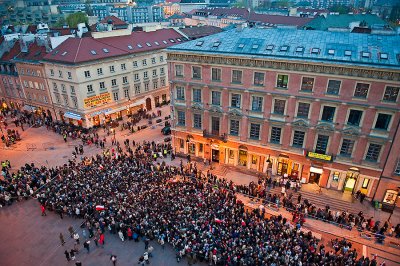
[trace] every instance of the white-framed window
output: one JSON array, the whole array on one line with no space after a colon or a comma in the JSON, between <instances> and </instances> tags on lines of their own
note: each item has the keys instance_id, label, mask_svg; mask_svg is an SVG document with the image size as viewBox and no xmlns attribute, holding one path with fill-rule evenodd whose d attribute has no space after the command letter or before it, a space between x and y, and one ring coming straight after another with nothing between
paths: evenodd
<instances>
[{"instance_id":1,"label":"white-framed window","mask_svg":"<svg viewBox=\"0 0 400 266\"><path fill-rule=\"evenodd\" d=\"M133 67L136 68L138 67L138 62L137 61L133 61Z\"/></svg>"},{"instance_id":2,"label":"white-framed window","mask_svg":"<svg viewBox=\"0 0 400 266\"><path fill-rule=\"evenodd\" d=\"M152 76L155 77L157 76L157 69L153 69L152 72Z\"/></svg>"},{"instance_id":3,"label":"white-framed window","mask_svg":"<svg viewBox=\"0 0 400 266\"><path fill-rule=\"evenodd\" d=\"M312 77L303 77L302 80L302 82L300 90L304 92L311 92L313 91L314 83L315 79Z\"/></svg>"},{"instance_id":4,"label":"white-framed window","mask_svg":"<svg viewBox=\"0 0 400 266\"><path fill-rule=\"evenodd\" d=\"M193 116L193 128L200 129L202 128L202 115L198 113L194 113Z\"/></svg>"},{"instance_id":5,"label":"white-framed window","mask_svg":"<svg viewBox=\"0 0 400 266\"><path fill-rule=\"evenodd\" d=\"M280 115L284 115L285 113L286 100L280 99L275 99L274 102L273 113L276 114Z\"/></svg>"},{"instance_id":6,"label":"white-framed window","mask_svg":"<svg viewBox=\"0 0 400 266\"><path fill-rule=\"evenodd\" d=\"M98 76L103 75L103 69L101 68L97 68L97 74L100 75Z\"/></svg>"},{"instance_id":7,"label":"white-framed window","mask_svg":"<svg viewBox=\"0 0 400 266\"><path fill-rule=\"evenodd\" d=\"M125 89L124 90L124 97L126 98L130 98L129 91L129 89L127 88Z\"/></svg>"},{"instance_id":8,"label":"white-framed window","mask_svg":"<svg viewBox=\"0 0 400 266\"><path fill-rule=\"evenodd\" d=\"M186 122L185 116L185 112L181 110L178 110L177 113L177 121L179 126L185 126Z\"/></svg>"},{"instance_id":9,"label":"white-framed window","mask_svg":"<svg viewBox=\"0 0 400 266\"><path fill-rule=\"evenodd\" d=\"M235 108L241 108L241 94L236 93L232 93L231 96L231 103L230 107Z\"/></svg>"},{"instance_id":10,"label":"white-framed window","mask_svg":"<svg viewBox=\"0 0 400 266\"><path fill-rule=\"evenodd\" d=\"M357 82L356 85L354 93L354 97L359 98L366 99L368 95L370 84L366 83Z\"/></svg>"},{"instance_id":11,"label":"white-framed window","mask_svg":"<svg viewBox=\"0 0 400 266\"><path fill-rule=\"evenodd\" d=\"M176 89L176 99L179 100L185 100L185 88L180 86L177 86Z\"/></svg>"},{"instance_id":12,"label":"white-framed window","mask_svg":"<svg viewBox=\"0 0 400 266\"><path fill-rule=\"evenodd\" d=\"M192 92L193 102L201 103L202 101L201 89L197 88L193 88Z\"/></svg>"},{"instance_id":13,"label":"white-framed window","mask_svg":"<svg viewBox=\"0 0 400 266\"><path fill-rule=\"evenodd\" d=\"M117 84L117 80L116 79L112 79L111 82L112 86L116 86Z\"/></svg>"},{"instance_id":14,"label":"white-framed window","mask_svg":"<svg viewBox=\"0 0 400 266\"><path fill-rule=\"evenodd\" d=\"M156 64L156 58L154 57L151 58L152 64Z\"/></svg>"},{"instance_id":15,"label":"white-framed window","mask_svg":"<svg viewBox=\"0 0 400 266\"><path fill-rule=\"evenodd\" d=\"M282 88L286 89L288 88L288 84L289 76L284 74L278 74L277 76L276 87L278 88Z\"/></svg>"},{"instance_id":16,"label":"white-framed window","mask_svg":"<svg viewBox=\"0 0 400 266\"><path fill-rule=\"evenodd\" d=\"M331 122L333 122L335 117L336 107L332 106L325 106L327 105L323 106L321 118L322 121Z\"/></svg>"},{"instance_id":17,"label":"white-framed window","mask_svg":"<svg viewBox=\"0 0 400 266\"><path fill-rule=\"evenodd\" d=\"M175 65L175 76L178 77L183 77L184 75L184 70L183 65Z\"/></svg>"},{"instance_id":18,"label":"white-framed window","mask_svg":"<svg viewBox=\"0 0 400 266\"><path fill-rule=\"evenodd\" d=\"M88 86L87 84L87 92L89 93L93 93L94 92L93 87L90 83Z\"/></svg>"},{"instance_id":19,"label":"white-framed window","mask_svg":"<svg viewBox=\"0 0 400 266\"><path fill-rule=\"evenodd\" d=\"M212 68L211 71L211 77L212 81L217 81L217 82L221 81L222 77L222 70L219 68Z\"/></svg>"},{"instance_id":20,"label":"white-framed window","mask_svg":"<svg viewBox=\"0 0 400 266\"><path fill-rule=\"evenodd\" d=\"M84 71L84 74L85 78L90 78L91 77L90 72L91 71L86 70L88 71Z\"/></svg>"},{"instance_id":21,"label":"white-framed window","mask_svg":"<svg viewBox=\"0 0 400 266\"><path fill-rule=\"evenodd\" d=\"M232 70L232 74L231 83L237 84L241 84L242 82L242 76L243 72L240 70Z\"/></svg>"},{"instance_id":22,"label":"white-framed window","mask_svg":"<svg viewBox=\"0 0 400 266\"><path fill-rule=\"evenodd\" d=\"M340 150L339 155L345 157L351 157L353 152L353 149L355 145L355 141L352 139L348 139L344 138L343 140L342 138L342 142Z\"/></svg>"},{"instance_id":23,"label":"white-framed window","mask_svg":"<svg viewBox=\"0 0 400 266\"><path fill-rule=\"evenodd\" d=\"M221 102L221 92L219 91L211 91L211 104L214 105L220 106Z\"/></svg>"},{"instance_id":24,"label":"white-framed window","mask_svg":"<svg viewBox=\"0 0 400 266\"><path fill-rule=\"evenodd\" d=\"M144 88L145 92L148 92L149 90L149 82L145 82L144 84Z\"/></svg>"},{"instance_id":25,"label":"white-framed window","mask_svg":"<svg viewBox=\"0 0 400 266\"><path fill-rule=\"evenodd\" d=\"M282 128L278 127L276 127L272 126L271 129L270 137L270 141L271 143L280 144L281 138Z\"/></svg>"},{"instance_id":26,"label":"white-framed window","mask_svg":"<svg viewBox=\"0 0 400 266\"><path fill-rule=\"evenodd\" d=\"M63 74L61 70L58 71L59 75L59 78L62 78L63 76Z\"/></svg>"},{"instance_id":27,"label":"white-framed window","mask_svg":"<svg viewBox=\"0 0 400 266\"><path fill-rule=\"evenodd\" d=\"M202 78L201 71L201 67L199 66L192 66L192 78L195 79L200 79Z\"/></svg>"},{"instance_id":28,"label":"white-framed window","mask_svg":"<svg viewBox=\"0 0 400 266\"><path fill-rule=\"evenodd\" d=\"M158 81L157 80L153 80L153 89L158 89Z\"/></svg>"},{"instance_id":29,"label":"white-framed window","mask_svg":"<svg viewBox=\"0 0 400 266\"><path fill-rule=\"evenodd\" d=\"M50 69L50 76L54 76L54 70L52 69Z\"/></svg>"},{"instance_id":30,"label":"white-framed window","mask_svg":"<svg viewBox=\"0 0 400 266\"><path fill-rule=\"evenodd\" d=\"M68 71L67 73L68 79L72 79L72 73Z\"/></svg>"},{"instance_id":31,"label":"white-framed window","mask_svg":"<svg viewBox=\"0 0 400 266\"><path fill-rule=\"evenodd\" d=\"M374 129L383 130L389 130L391 121L392 120L392 116L391 114L383 113L378 113L376 119L374 127Z\"/></svg>"},{"instance_id":32,"label":"white-framed window","mask_svg":"<svg viewBox=\"0 0 400 266\"><path fill-rule=\"evenodd\" d=\"M70 92L71 94L75 94L75 90L74 86L70 85Z\"/></svg>"},{"instance_id":33,"label":"white-framed window","mask_svg":"<svg viewBox=\"0 0 400 266\"><path fill-rule=\"evenodd\" d=\"M233 136L239 136L240 130L239 132L240 128L240 120L235 119L231 119L230 122L229 134Z\"/></svg>"},{"instance_id":34,"label":"white-framed window","mask_svg":"<svg viewBox=\"0 0 400 266\"><path fill-rule=\"evenodd\" d=\"M303 148L305 137L305 132L303 131L298 130L294 130L293 135L292 146L298 148Z\"/></svg>"},{"instance_id":35,"label":"white-framed window","mask_svg":"<svg viewBox=\"0 0 400 266\"><path fill-rule=\"evenodd\" d=\"M144 79L148 79L148 71L144 71L143 73Z\"/></svg>"},{"instance_id":36,"label":"white-framed window","mask_svg":"<svg viewBox=\"0 0 400 266\"><path fill-rule=\"evenodd\" d=\"M255 86L264 86L265 74L264 72L254 72L253 82Z\"/></svg>"},{"instance_id":37,"label":"white-framed window","mask_svg":"<svg viewBox=\"0 0 400 266\"><path fill-rule=\"evenodd\" d=\"M397 102L399 93L400 87L392 86L386 86L384 94L382 100L386 102Z\"/></svg>"},{"instance_id":38,"label":"white-framed window","mask_svg":"<svg viewBox=\"0 0 400 266\"><path fill-rule=\"evenodd\" d=\"M114 101L118 101L119 99L119 93L120 92L117 91L113 92L113 95Z\"/></svg>"},{"instance_id":39,"label":"white-framed window","mask_svg":"<svg viewBox=\"0 0 400 266\"><path fill-rule=\"evenodd\" d=\"M250 123L249 138L254 140L258 140L260 139L260 135L261 125L258 123Z\"/></svg>"},{"instance_id":40,"label":"white-framed window","mask_svg":"<svg viewBox=\"0 0 400 266\"><path fill-rule=\"evenodd\" d=\"M129 77L126 76L122 77L122 82L123 84L127 84L128 82L128 78Z\"/></svg>"},{"instance_id":41,"label":"white-framed window","mask_svg":"<svg viewBox=\"0 0 400 266\"><path fill-rule=\"evenodd\" d=\"M141 92L141 85L139 84L135 84L134 89L135 87L135 94L140 94Z\"/></svg>"},{"instance_id":42,"label":"white-framed window","mask_svg":"<svg viewBox=\"0 0 400 266\"><path fill-rule=\"evenodd\" d=\"M127 64L123 63L121 65L121 70L126 70L126 65Z\"/></svg>"},{"instance_id":43,"label":"white-framed window","mask_svg":"<svg viewBox=\"0 0 400 266\"><path fill-rule=\"evenodd\" d=\"M164 75L165 74L165 70L164 67L161 67L160 70L160 75Z\"/></svg>"},{"instance_id":44,"label":"white-framed window","mask_svg":"<svg viewBox=\"0 0 400 266\"><path fill-rule=\"evenodd\" d=\"M326 93L330 95L339 95L341 86L341 81L339 80L328 80L327 90Z\"/></svg>"},{"instance_id":45,"label":"white-framed window","mask_svg":"<svg viewBox=\"0 0 400 266\"><path fill-rule=\"evenodd\" d=\"M139 75L140 74L136 73L134 75L134 79L135 81L139 81L140 80Z\"/></svg>"},{"instance_id":46,"label":"white-framed window","mask_svg":"<svg viewBox=\"0 0 400 266\"><path fill-rule=\"evenodd\" d=\"M142 60L142 65L145 66L147 66L147 60L145 59Z\"/></svg>"},{"instance_id":47,"label":"white-framed window","mask_svg":"<svg viewBox=\"0 0 400 266\"><path fill-rule=\"evenodd\" d=\"M318 153L322 154L326 154L329 142L329 139L330 137L326 135L318 134L315 148L315 152Z\"/></svg>"},{"instance_id":48,"label":"white-framed window","mask_svg":"<svg viewBox=\"0 0 400 266\"><path fill-rule=\"evenodd\" d=\"M252 96L251 109L251 111L256 112L262 112L263 110L263 100L264 100L262 96Z\"/></svg>"},{"instance_id":49,"label":"white-framed window","mask_svg":"<svg viewBox=\"0 0 400 266\"><path fill-rule=\"evenodd\" d=\"M349 125L356 126L360 126L363 113L363 111L362 110L354 109L349 109L348 113L347 124Z\"/></svg>"},{"instance_id":50,"label":"white-framed window","mask_svg":"<svg viewBox=\"0 0 400 266\"><path fill-rule=\"evenodd\" d=\"M365 160L371 162L378 162L382 148L382 146L381 144L373 143L369 143L369 144L366 155L365 156Z\"/></svg>"},{"instance_id":51,"label":"white-framed window","mask_svg":"<svg viewBox=\"0 0 400 266\"><path fill-rule=\"evenodd\" d=\"M160 56L159 59L160 62L164 62L164 57L162 56Z\"/></svg>"},{"instance_id":52,"label":"white-framed window","mask_svg":"<svg viewBox=\"0 0 400 266\"><path fill-rule=\"evenodd\" d=\"M109 66L109 69L112 74L113 72L114 74L115 70L114 66Z\"/></svg>"}]
</instances>

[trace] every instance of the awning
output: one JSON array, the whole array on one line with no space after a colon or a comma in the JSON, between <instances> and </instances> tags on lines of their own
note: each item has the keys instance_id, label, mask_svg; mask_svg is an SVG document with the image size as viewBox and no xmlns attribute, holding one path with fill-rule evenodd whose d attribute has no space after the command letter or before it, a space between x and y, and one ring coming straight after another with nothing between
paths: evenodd
<instances>
[{"instance_id":1,"label":"awning","mask_svg":"<svg viewBox=\"0 0 400 266\"><path fill-rule=\"evenodd\" d=\"M322 174L323 173L323 169L314 167L310 167L310 172L317 173L318 174Z\"/></svg>"},{"instance_id":2,"label":"awning","mask_svg":"<svg viewBox=\"0 0 400 266\"><path fill-rule=\"evenodd\" d=\"M66 112L65 114L64 112L64 117L76 120L80 120L82 119L81 115L73 113L74 112Z\"/></svg>"},{"instance_id":3,"label":"awning","mask_svg":"<svg viewBox=\"0 0 400 266\"><path fill-rule=\"evenodd\" d=\"M37 109L36 108L32 106L28 105L24 105L23 110L33 112Z\"/></svg>"},{"instance_id":4,"label":"awning","mask_svg":"<svg viewBox=\"0 0 400 266\"><path fill-rule=\"evenodd\" d=\"M131 104L129 107L133 107L141 105L146 103L145 99L140 99L142 100L139 100Z\"/></svg>"},{"instance_id":5,"label":"awning","mask_svg":"<svg viewBox=\"0 0 400 266\"><path fill-rule=\"evenodd\" d=\"M114 113L117 112L121 111L126 110L129 108L142 105L143 104L145 104L145 99L140 99L142 100L139 100L131 104L126 106L122 106L114 109L110 109L103 113L106 115L109 115Z\"/></svg>"}]
</instances>

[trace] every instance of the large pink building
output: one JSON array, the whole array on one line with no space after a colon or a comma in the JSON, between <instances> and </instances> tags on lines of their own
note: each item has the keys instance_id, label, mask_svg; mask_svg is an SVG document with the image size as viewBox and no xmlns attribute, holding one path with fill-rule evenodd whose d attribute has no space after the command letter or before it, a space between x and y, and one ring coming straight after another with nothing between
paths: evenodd
<instances>
[{"instance_id":1,"label":"large pink building","mask_svg":"<svg viewBox=\"0 0 400 266\"><path fill-rule=\"evenodd\" d=\"M171 82L171 95L174 123L173 127L174 145L176 152L209 159L221 163L273 174L297 177L306 182L314 182L324 187L341 191L361 192L390 206L394 204L400 184L400 136L398 131L400 118L399 92L400 83L400 37L331 32L308 31L285 29L254 29L247 28L228 31L169 48L168 55L169 78Z\"/></svg>"}]
</instances>

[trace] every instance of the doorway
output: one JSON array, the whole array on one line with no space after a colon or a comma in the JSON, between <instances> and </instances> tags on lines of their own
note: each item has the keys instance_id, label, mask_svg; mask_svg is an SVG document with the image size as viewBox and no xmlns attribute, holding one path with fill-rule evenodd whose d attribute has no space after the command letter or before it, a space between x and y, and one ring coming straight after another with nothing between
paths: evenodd
<instances>
[{"instance_id":1,"label":"doorway","mask_svg":"<svg viewBox=\"0 0 400 266\"><path fill-rule=\"evenodd\" d=\"M152 99L148 98L146 100L146 107L147 111L151 110L152 109L151 100Z\"/></svg>"},{"instance_id":2,"label":"doorway","mask_svg":"<svg viewBox=\"0 0 400 266\"><path fill-rule=\"evenodd\" d=\"M312 172L310 174L309 183L314 183L319 184L320 174Z\"/></svg>"},{"instance_id":3,"label":"doorway","mask_svg":"<svg viewBox=\"0 0 400 266\"><path fill-rule=\"evenodd\" d=\"M278 175L282 175L282 177L285 173L286 175L288 170L288 165L287 161L282 161L278 163L278 167L277 172Z\"/></svg>"},{"instance_id":4,"label":"doorway","mask_svg":"<svg viewBox=\"0 0 400 266\"><path fill-rule=\"evenodd\" d=\"M212 161L215 162L219 162L219 150L213 149L212 150Z\"/></svg>"}]
</instances>

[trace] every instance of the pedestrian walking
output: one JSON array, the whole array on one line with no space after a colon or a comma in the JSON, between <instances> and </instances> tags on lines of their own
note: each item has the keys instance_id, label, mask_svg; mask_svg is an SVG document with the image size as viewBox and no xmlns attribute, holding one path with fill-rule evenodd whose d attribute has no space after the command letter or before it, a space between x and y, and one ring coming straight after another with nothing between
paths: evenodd
<instances>
[{"instance_id":1,"label":"pedestrian walking","mask_svg":"<svg viewBox=\"0 0 400 266\"><path fill-rule=\"evenodd\" d=\"M154 249L150 244L147 250L148 254L149 257L153 257L152 251L153 253Z\"/></svg>"},{"instance_id":2,"label":"pedestrian walking","mask_svg":"<svg viewBox=\"0 0 400 266\"><path fill-rule=\"evenodd\" d=\"M68 252L66 249L64 253L66 258L68 262L71 260L69 252Z\"/></svg>"},{"instance_id":3,"label":"pedestrian walking","mask_svg":"<svg viewBox=\"0 0 400 266\"><path fill-rule=\"evenodd\" d=\"M45 207L42 203L41 208L41 215L43 216L47 216Z\"/></svg>"},{"instance_id":4,"label":"pedestrian walking","mask_svg":"<svg viewBox=\"0 0 400 266\"><path fill-rule=\"evenodd\" d=\"M87 233L85 229L82 229L82 234L85 240L86 238L87 240Z\"/></svg>"},{"instance_id":5,"label":"pedestrian walking","mask_svg":"<svg viewBox=\"0 0 400 266\"><path fill-rule=\"evenodd\" d=\"M80 238L78 233L74 233L73 236L73 237L77 244L80 244L79 238Z\"/></svg>"},{"instance_id":6,"label":"pedestrian walking","mask_svg":"<svg viewBox=\"0 0 400 266\"><path fill-rule=\"evenodd\" d=\"M143 265L141 266L145 265L144 256L141 256L139 259L138 264Z\"/></svg>"},{"instance_id":7,"label":"pedestrian walking","mask_svg":"<svg viewBox=\"0 0 400 266\"><path fill-rule=\"evenodd\" d=\"M96 246L97 248L98 246L98 240L96 235L93 240Z\"/></svg>"},{"instance_id":8,"label":"pedestrian walking","mask_svg":"<svg viewBox=\"0 0 400 266\"><path fill-rule=\"evenodd\" d=\"M124 239L124 236L121 230L118 232L119 237L122 241L123 243Z\"/></svg>"},{"instance_id":9,"label":"pedestrian walking","mask_svg":"<svg viewBox=\"0 0 400 266\"><path fill-rule=\"evenodd\" d=\"M147 250L149 245L149 239L146 237L144 241L145 246L145 250Z\"/></svg>"},{"instance_id":10,"label":"pedestrian walking","mask_svg":"<svg viewBox=\"0 0 400 266\"><path fill-rule=\"evenodd\" d=\"M64 246L65 242L64 237L62 233L60 233L59 238L62 246Z\"/></svg>"},{"instance_id":11,"label":"pedestrian walking","mask_svg":"<svg viewBox=\"0 0 400 266\"><path fill-rule=\"evenodd\" d=\"M150 264L148 252L144 252L143 256L144 258L144 260L146 264Z\"/></svg>"},{"instance_id":12,"label":"pedestrian walking","mask_svg":"<svg viewBox=\"0 0 400 266\"><path fill-rule=\"evenodd\" d=\"M69 226L68 230L70 234L70 237L73 238L74 231L72 226Z\"/></svg>"},{"instance_id":13,"label":"pedestrian walking","mask_svg":"<svg viewBox=\"0 0 400 266\"><path fill-rule=\"evenodd\" d=\"M82 266L82 263L79 261L78 261L74 264L77 266Z\"/></svg>"},{"instance_id":14,"label":"pedestrian walking","mask_svg":"<svg viewBox=\"0 0 400 266\"><path fill-rule=\"evenodd\" d=\"M115 255L111 255L110 259L114 266L116 265L117 261L117 256Z\"/></svg>"},{"instance_id":15,"label":"pedestrian walking","mask_svg":"<svg viewBox=\"0 0 400 266\"><path fill-rule=\"evenodd\" d=\"M99 244L104 248L105 240L104 234L102 234L104 233L100 234L99 240Z\"/></svg>"},{"instance_id":16,"label":"pedestrian walking","mask_svg":"<svg viewBox=\"0 0 400 266\"><path fill-rule=\"evenodd\" d=\"M75 260L75 252L72 248L70 252L69 251L71 259L74 260Z\"/></svg>"},{"instance_id":17,"label":"pedestrian walking","mask_svg":"<svg viewBox=\"0 0 400 266\"><path fill-rule=\"evenodd\" d=\"M87 251L88 254L90 251L90 244L89 246L90 242L89 240L86 240L83 245L84 247Z\"/></svg>"}]
</instances>

